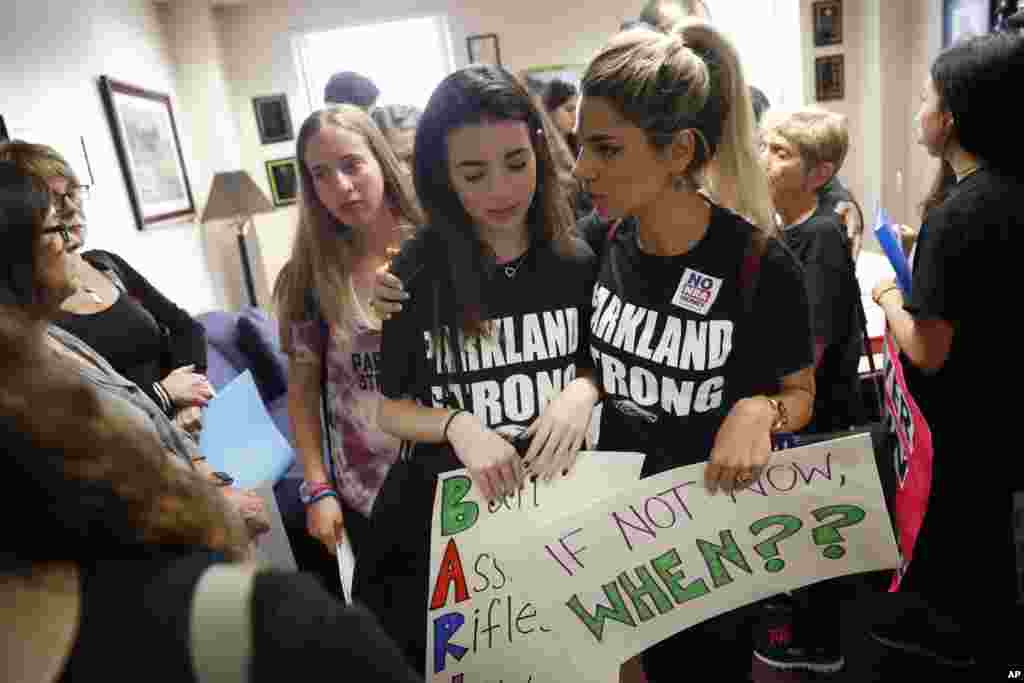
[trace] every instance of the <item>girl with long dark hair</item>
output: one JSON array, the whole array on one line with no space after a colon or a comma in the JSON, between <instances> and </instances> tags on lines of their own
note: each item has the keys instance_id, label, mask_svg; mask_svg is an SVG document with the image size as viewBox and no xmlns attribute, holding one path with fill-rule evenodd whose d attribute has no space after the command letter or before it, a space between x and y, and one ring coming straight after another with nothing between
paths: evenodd
<instances>
[{"instance_id":1,"label":"girl with long dark hair","mask_svg":"<svg viewBox=\"0 0 1024 683\"><path fill-rule=\"evenodd\" d=\"M401 439L417 443L406 461L395 466L384 486L371 519L373 544L358 556L355 596L373 609L419 671L423 672L430 522L436 474L465 466L489 501L516 491L528 472L547 479L570 468L583 441L599 393L589 371L588 313L593 281L594 255L583 243L569 236L572 222L549 151L540 114L519 82L501 67L474 65L449 75L433 93L417 129L414 168L415 190L426 212L429 226L404 246L391 268L418 302L384 323L380 425Z\"/></svg>"},{"instance_id":2,"label":"girl with long dark hair","mask_svg":"<svg viewBox=\"0 0 1024 683\"><path fill-rule=\"evenodd\" d=\"M1016 415L1015 402L1007 398L1014 387L1007 372L986 372L985 362L1011 362L1017 349L1000 324L1009 312L1000 304L1017 267L1020 228L1024 223L1024 145L1013 127L998 125L1007 115L1007 88L1024 79L1024 37L999 34L973 38L947 49L935 60L922 90L917 122L919 143L955 176L953 184L941 176L925 205L926 213L914 256L911 292L904 294L892 279L879 282L872 297L884 309L889 332L898 346L907 386L932 430L933 456L928 508L900 589L924 599L925 607L903 610L898 619L876 626L873 635L888 646L925 655L948 665L966 666L977 660L1005 664L1020 651L1019 633L1007 626L1016 597L1011 519L1012 492L1024 484L1019 456L1005 450ZM961 567L969 548L984 549L984 575L963 585Z\"/></svg>"}]
</instances>

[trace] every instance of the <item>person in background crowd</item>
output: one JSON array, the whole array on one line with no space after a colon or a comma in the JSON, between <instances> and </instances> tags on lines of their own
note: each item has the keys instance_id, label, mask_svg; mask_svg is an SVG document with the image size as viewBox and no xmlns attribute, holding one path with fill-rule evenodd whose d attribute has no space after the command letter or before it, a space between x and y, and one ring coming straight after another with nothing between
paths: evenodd
<instances>
[{"instance_id":1,"label":"person in background crowd","mask_svg":"<svg viewBox=\"0 0 1024 683\"><path fill-rule=\"evenodd\" d=\"M584 439L598 392L592 376L587 330L594 271L594 253L571 235L572 217L564 200L541 116L516 78L501 67L477 64L450 74L433 92L417 131L414 180L430 222L417 238L406 243L391 270L405 282L417 303L384 323L380 425L399 438L415 443L410 457L393 467L372 514L371 543L358 557L354 592L375 612L418 672L425 672L423 616L426 612L430 529L437 474L465 466L486 500L498 500L518 489L526 472L550 479L571 468ZM527 359L465 364L462 357L477 357L482 344L506 348L541 313L555 325L547 332L575 342L549 345L545 359ZM488 398L491 386L512 388ZM442 365L435 358L454 359Z\"/></svg>"},{"instance_id":2,"label":"person in background crowd","mask_svg":"<svg viewBox=\"0 0 1024 683\"><path fill-rule=\"evenodd\" d=\"M1007 85L1024 80L1024 36L996 34L971 38L946 49L935 59L922 89L916 123L919 144L953 171L956 183L943 194L929 199L913 262L911 292L903 292L892 279L880 281L871 294L885 312L888 329L899 348L907 386L932 431L933 459L927 511L901 585L901 592L922 598L923 605L904 607L894 618L878 620L871 635L888 647L924 655L947 665L968 666L974 662L1003 666L1020 659L1020 610L1016 605L1015 562L1011 519L1013 490L1024 484L1024 468L1018 455L1006 446L1018 417L1012 375L985 363L1012 363L1018 349L1014 336L998 327L1006 317L1006 284L1016 272L1024 214L1024 142L1013 130L999 124L1007 110ZM967 589L951 590L961 580L965 537L960 536L965 513L978 522L970 527L969 547L984 548L985 574ZM976 396L979 413L965 412L967 396ZM990 283L981 292L967 283Z\"/></svg>"},{"instance_id":3,"label":"person in background crowd","mask_svg":"<svg viewBox=\"0 0 1024 683\"><path fill-rule=\"evenodd\" d=\"M810 299L815 340L815 401L813 418L803 432L822 435L840 431L861 422L858 386L858 365L861 349L859 288L840 216L832 209L822 208L818 192L841 168L850 144L844 117L813 106L791 112L768 114L761 126L762 159L772 190L773 202L783 225L783 240L801 262ZM772 667L783 669L801 669L821 673L834 673L846 665L840 646L839 602L845 584L842 578L802 588L789 597L781 596L765 605L765 623L755 640L755 656Z\"/></svg>"},{"instance_id":4,"label":"person in background crowd","mask_svg":"<svg viewBox=\"0 0 1024 683\"><path fill-rule=\"evenodd\" d=\"M817 191L838 173L847 154L849 139L844 117L820 108L806 108L789 113L769 115L762 129L762 158L772 191L773 203L782 223L784 241L802 263L811 303L815 336L816 396L813 419L806 429L810 433L826 433L843 430L859 422L857 378L861 339L857 302L859 291L841 219L835 211L821 205Z\"/></svg>"},{"instance_id":5,"label":"person in background crowd","mask_svg":"<svg viewBox=\"0 0 1024 683\"><path fill-rule=\"evenodd\" d=\"M331 106L348 104L369 112L375 105L380 93L378 87L367 77L351 71L345 71L334 74L329 80L325 88L324 96L325 106Z\"/></svg>"},{"instance_id":6,"label":"person in background crowd","mask_svg":"<svg viewBox=\"0 0 1024 683\"><path fill-rule=\"evenodd\" d=\"M764 114L770 109L770 103L765 93L760 89L754 86L750 86L750 94L756 125L760 127Z\"/></svg>"},{"instance_id":7,"label":"person in background crowd","mask_svg":"<svg viewBox=\"0 0 1024 683\"><path fill-rule=\"evenodd\" d=\"M297 493L305 506L307 535L290 533L299 560L309 564L334 591L341 590L337 565L331 557L345 536L358 556L370 511L400 447L400 441L381 430L376 420L380 378L381 320L368 304L375 270L387 262L390 253L422 220L408 177L383 134L363 110L348 104L312 113L301 126L296 145L302 202L291 258L278 277L274 290L283 349L289 358L288 406L296 450L305 475Z\"/></svg>"},{"instance_id":8,"label":"person in background crowd","mask_svg":"<svg viewBox=\"0 0 1024 683\"><path fill-rule=\"evenodd\" d=\"M573 131L576 124L576 115L578 100L577 88L572 84L559 79L554 79L547 84L544 91L543 100L545 109L563 136L572 154L573 159L578 158L579 148Z\"/></svg>"},{"instance_id":9,"label":"person in background crowd","mask_svg":"<svg viewBox=\"0 0 1024 683\"><path fill-rule=\"evenodd\" d=\"M572 173L575 158L564 135L547 110L544 102L545 84L527 71L520 71L515 74L516 79L529 93L531 101L539 114L545 139L548 145L563 194L573 214L577 219L592 212L593 207L589 197ZM382 310L389 312L386 303Z\"/></svg>"},{"instance_id":10,"label":"person in background crowd","mask_svg":"<svg viewBox=\"0 0 1024 683\"><path fill-rule=\"evenodd\" d=\"M215 393L205 376L207 346L204 328L186 312L174 304L116 254L104 251L76 252L71 257L79 260L80 287L61 304L61 311L55 319L56 324L86 343L107 360L118 373L136 384L179 426L195 436L201 428L202 409ZM56 201L59 219L83 246L87 237L85 207L88 192L64 158L51 147L19 141L0 143L0 160L12 161L20 168L45 178Z\"/></svg>"},{"instance_id":11,"label":"person in background crowd","mask_svg":"<svg viewBox=\"0 0 1024 683\"><path fill-rule=\"evenodd\" d=\"M405 105L388 105L381 107L374 108L370 113L373 120L384 134L403 168L408 174L412 173L413 163L415 132L422 113L418 108Z\"/></svg>"},{"instance_id":12,"label":"person in background crowd","mask_svg":"<svg viewBox=\"0 0 1024 683\"><path fill-rule=\"evenodd\" d=\"M800 429L809 422L815 393L809 305L800 265L774 236L769 188L754 145L754 122L749 90L734 46L708 23L690 19L665 34L640 28L618 34L589 64L582 80L578 133L582 149L575 171L592 195L598 212L609 222L628 216L607 239L595 290L590 343L605 396L599 448L645 452L644 476L708 459L704 482L710 491L743 489L757 479L769 456L772 433ZM654 646L643 654L644 672L651 683L679 680L679 652L697 652L716 665L716 680L741 681L749 679L752 643L744 609L703 622ZM613 335L617 313L634 307L658 312L651 349L671 338L674 330L696 330L707 318L730 321L732 351L721 369L679 368L663 354L643 355ZM681 274L698 273L715 283L716 294L704 304L685 303L677 294ZM715 203L707 164L717 157L715 184L734 188L740 211L733 212ZM746 278L747 253L759 253L757 286ZM616 381L622 377L650 377L650 381ZM692 394L678 389L683 385L695 387Z\"/></svg>"},{"instance_id":13,"label":"person in background crowd","mask_svg":"<svg viewBox=\"0 0 1024 683\"><path fill-rule=\"evenodd\" d=\"M684 19L691 17L711 21L711 14L707 2L703 0L648 0L641 12L638 19L654 29L663 32L668 32L677 23Z\"/></svg>"}]
</instances>

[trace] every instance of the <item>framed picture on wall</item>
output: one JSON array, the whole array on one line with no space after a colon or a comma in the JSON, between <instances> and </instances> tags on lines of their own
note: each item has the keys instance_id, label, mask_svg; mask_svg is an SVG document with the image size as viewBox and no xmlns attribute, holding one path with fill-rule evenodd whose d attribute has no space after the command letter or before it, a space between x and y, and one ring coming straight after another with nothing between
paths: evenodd
<instances>
[{"instance_id":1,"label":"framed picture on wall","mask_svg":"<svg viewBox=\"0 0 1024 683\"><path fill-rule=\"evenodd\" d=\"M131 206L139 229L164 221L195 214L195 206L187 174L171 101L169 95L101 76L99 80L101 94L126 183Z\"/></svg>"},{"instance_id":2,"label":"framed picture on wall","mask_svg":"<svg viewBox=\"0 0 1024 683\"><path fill-rule=\"evenodd\" d=\"M286 94L275 95L253 98L254 108L261 144L270 144L288 141L294 138L292 122Z\"/></svg>"},{"instance_id":3,"label":"framed picture on wall","mask_svg":"<svg viewBox=\"0 0 1024 683\"><path fill-rule=\"evenodd\" d=\"M481 34L471 35L466 38L469 63L483 63L488 64L501 65L500 49L498 35L495 33Z\"/></svg>"},{"instance_id":4,"label":"framed picture on wall","mask_svg":"<svg viewBox=\"0 0 1024 683\"><path fill-rule=\"evenodd\" d=\"M843 40L843 11L842 0L820 0L812 4L814 47L820 47L841 44Z\"/></svg>"},{"instance_id":5,"label":"framed picture on wall","mask_svg":"<svg viewBox=\"0 0 1024 683\"><path fill-rule=\"evenodd\" d=\"M973 35L979 35L989 33L993 27L997 0L943 0L943 46L947 47L960 40Z\"/></svg>"},{"instance_id":6,"label":"framed picture on wall","mask_svg":"<svg viewBox=\"0 0 1024 683\"><path fill-rule=\"evenodd\" d=\"M844 55L832 55L815 58L815 83L816 101L842 100L845 94L844 81Z\"/></svg>"},{"instance_id":7,"label":"framed picture on wall","mask_svg":"<svg viewBox=\"0 0 1024 683\"><path fill-rule=\"evenodd\" d=\"M297 202L298 184L298 170L296 157L290 157L276 160L267 161L266 165L273 203L276 208Z\"/></svg>"}]
</instances>

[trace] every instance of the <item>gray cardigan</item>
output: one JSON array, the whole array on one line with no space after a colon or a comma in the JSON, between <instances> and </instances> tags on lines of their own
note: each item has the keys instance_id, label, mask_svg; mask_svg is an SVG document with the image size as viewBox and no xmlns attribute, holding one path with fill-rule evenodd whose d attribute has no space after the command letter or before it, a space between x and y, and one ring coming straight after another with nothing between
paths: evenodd
<instances>
[{"instance_id":1,"label":"gray cardigan","mask_svg":"<svg viewBox=\"0 0 1024 683\"><path fill-rule=\"evenodd\" d=\"M83 378L94 386L104 395L126 401L149 417L152 425L166 449L182 459L192 467L192 458L199 455L194 443L186 433L171 421L155 403L138 386L115 371L107 361L82 340L51 323L48 327L48 334L69 350L91 362L79 364L80 373Z\"/></svg>"}]
</instances>

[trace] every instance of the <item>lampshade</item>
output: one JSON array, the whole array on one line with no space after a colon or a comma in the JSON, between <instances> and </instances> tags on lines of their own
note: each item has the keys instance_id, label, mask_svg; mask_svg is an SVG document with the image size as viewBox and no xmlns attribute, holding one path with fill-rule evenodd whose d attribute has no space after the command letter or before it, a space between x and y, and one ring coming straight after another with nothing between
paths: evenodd
<instances>
[{"instance_id":1,"label":"lampshade","mask_svg":"<svg viewBox=\"0 0 1024 683\"><path fill-rule=\"evenodd\" d=\"M201 220L204 223L211 220L219 220L270 212L273 210L273 205L245 170L217 172L213 179L208 199Z\"/></svg>"}]
</instances>

